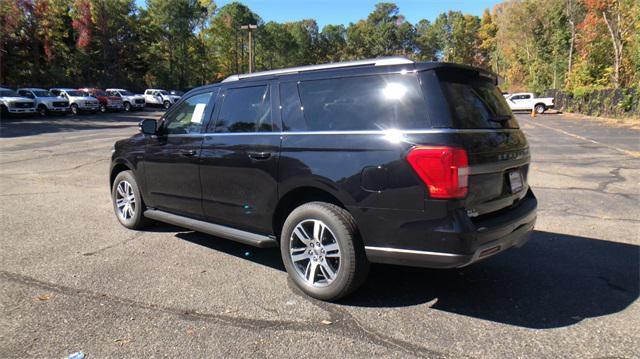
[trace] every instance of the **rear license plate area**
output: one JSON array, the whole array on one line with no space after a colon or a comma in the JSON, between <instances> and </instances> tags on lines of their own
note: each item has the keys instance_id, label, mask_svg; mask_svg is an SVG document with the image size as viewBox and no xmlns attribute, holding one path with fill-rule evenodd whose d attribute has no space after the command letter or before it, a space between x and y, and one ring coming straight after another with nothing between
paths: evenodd
<instances>
[{"instance_id":1,"label":"rear license plate area","mask_svg":"<svg viewBox=\"0 0 640 359\"><path fill-rule=\"evenodd\" d=\"M509 183L510 185L511 193L516 193L521 192L524 186L523 178L522 174L520 170L513 170L508 172Z\"/></svg>"}]
</instances>

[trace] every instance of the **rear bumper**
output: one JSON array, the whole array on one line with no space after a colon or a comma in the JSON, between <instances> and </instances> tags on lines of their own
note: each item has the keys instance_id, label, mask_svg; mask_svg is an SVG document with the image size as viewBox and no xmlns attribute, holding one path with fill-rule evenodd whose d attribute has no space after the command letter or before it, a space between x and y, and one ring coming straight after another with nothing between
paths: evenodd
<instances>
[{"instance_id":1,"label":"rear bumper","mask_svg":"<svg viewBox=\"0 0 640 359\"><path fill-rule=\"evenodd\" d=\"M365 237L365 251L370 262L434 268L454 268L466 266L499 253L512 247L520 247L526 243L535 225L536 219L537 200L530 190L515 208L503 210L491 217L474 222L467 217L463 218L459 215L455 216L456 225L450 227L445 237L438 229L419 234L426 238L438 238L441 245L443 240L458 250L444 251L434 247L432 251L424 241L419 242L414 241L412 245L397 246L393 242L388 246L382 245L381 241L369 244Z\"/></svg>"}]
</instances>

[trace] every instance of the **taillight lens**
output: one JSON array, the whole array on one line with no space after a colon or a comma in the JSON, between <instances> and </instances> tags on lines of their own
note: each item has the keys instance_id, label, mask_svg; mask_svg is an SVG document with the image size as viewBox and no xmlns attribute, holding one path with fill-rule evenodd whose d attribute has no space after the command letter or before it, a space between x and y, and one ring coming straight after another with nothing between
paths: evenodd
<instances>
[{"instance_id":1,"label":"taillight lens","mask_svg":"<svg viewBox=\"0 0 640 359\"><path fill-rule=\"evenodd\" d=\"M434 198L445 199L463 198L467 195L469 170L467 153L464 149L451 147L443 147L417 146L410 150L407 156L407 160L428 188L430 197Z\"/></svg>"}]
</instances>

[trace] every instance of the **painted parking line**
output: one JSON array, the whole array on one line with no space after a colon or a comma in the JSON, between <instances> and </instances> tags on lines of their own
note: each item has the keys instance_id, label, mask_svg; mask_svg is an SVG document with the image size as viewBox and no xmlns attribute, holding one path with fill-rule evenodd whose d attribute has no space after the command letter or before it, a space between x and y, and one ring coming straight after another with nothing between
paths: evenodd
<instances>
[{"instance_id":1,"label":"painted parking line","mask_svg":"<svg viewBox=\"0 0 640 359\"><path fill-rule=\"evenodd\" d=\"M525 120L526 123L534 127L541 127L557 132L561 133L570 137L578 139L584 141L600 145L616 151L635 158L640 158L640 152L636 151L631 151L627 150L600 142L593 139L589 138L579 135L560 129L538 123L534 123L528 120Z\"/></svg>"}]
</instances>

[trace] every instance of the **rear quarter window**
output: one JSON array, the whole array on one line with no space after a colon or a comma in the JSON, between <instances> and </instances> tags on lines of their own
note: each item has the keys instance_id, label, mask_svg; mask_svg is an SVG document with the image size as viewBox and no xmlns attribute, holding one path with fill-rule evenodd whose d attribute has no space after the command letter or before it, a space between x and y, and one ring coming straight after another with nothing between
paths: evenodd
<instances>
[{"instance_id":1,"label":"rear quarter window","mask_svg":"<svg viewBox=\"0 0 640 359\"><path fill-rule=\"evenodd\" d=\"M480 76L476 71L460 69L438 69L436 73L445 102L449 108L452 128L463 129L512 129L519 128L518 124L500 91L491 80Z\"/></svg>"},{"instance_id":2,"label":"rear quarter window","mask_svg":"<svg viewBox=\"0 0 640 359\"><path fill-rule=\"evenodd\" d=\"M390 74L302 81L295 86L291 83L281 85L281 91L283 110L283 121L287 131L334 131L400 129L417 129L429 127L425 103L417 77L413 72L405 74Z\"/></svg>"}]
</instances>

